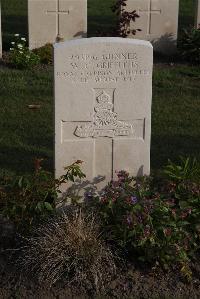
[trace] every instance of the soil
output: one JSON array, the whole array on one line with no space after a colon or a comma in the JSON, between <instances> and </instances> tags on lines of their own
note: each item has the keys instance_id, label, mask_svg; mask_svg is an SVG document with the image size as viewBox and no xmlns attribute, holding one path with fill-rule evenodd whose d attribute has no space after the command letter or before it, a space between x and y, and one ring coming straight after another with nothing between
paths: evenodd
<instances>
[{"instance_id":1,"label":"soil","mask_svg":"<svg viewBox=\"0 0 200 299\"><path fill-rule=\"evenodd\" d=\"M68 285L64 278L50 289L47 285L41 285L31 277L25 277L20 269L15 266L15 262L18 255L18 250L9 248L20 248L19 243L20 239L15 232L15 228L9 221L4 218L0 217L0 299L67 299L75 298L79 299L96 298L127 298L131 299L138 298L145 299L149 298L156 299L184 298L192 299L200 298L200 258L194 263L190 265L192 273L191 281L189 281L181 274L180 269L175 268L168 271L164 270L159 267L153 268L147 265L138 265L133 262L126 265L120 259L116 276L105 285L105 290L100 294L96 294L91 288L91 284L86 281L81 287L74 284ZM110 272L106 270L105 273Z\"/></svg>"},{"instance_id":2,"label":"soil","mask_svg":"<svg viewBox=\"0 0 200 299\"><path fill-rule=\"evenodd\" d=\"M4 249L0 255L0 299L56 299L75 298L79 299L96 298L167 298L165 299L174 298L200 298L200 263L194 264L191 267L193 274L191 282L189 282L182 276L178 270L165 271L160 269L155 269L136 267L132 264L117 271L117 276L113 278L112 282L108 284L102 294L95 294L92 290L88 288L87 281L83 287L78 287L75 285L68 286L64 280L62 280L50 289L44 285L40 285L33 279L24 277L22 273L8 261L9 251Z\"/></svg>"}]
</instances>

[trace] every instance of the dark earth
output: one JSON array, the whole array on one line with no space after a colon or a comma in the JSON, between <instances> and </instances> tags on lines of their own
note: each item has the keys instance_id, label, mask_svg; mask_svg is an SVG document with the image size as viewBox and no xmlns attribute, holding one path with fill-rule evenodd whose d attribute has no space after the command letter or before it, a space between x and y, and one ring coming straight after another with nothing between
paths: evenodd
<instances>
[{"instance_id":1,"label":"dark earth","mask_svg":"<svg viewBox=\"0 0 200 299\"><path fill-rule=\"evenodd\" d=\"M122 261L119 266L116 277L105 286L105 290L100 294L95 294L93 290L90 289L90 284L86 281L81 287L73 284L69 286L64 279L55 285L50 289L45 285L39 285L32 277L24 277L20 270L16 267L14 263L17 251L9 248L16 248L16 243L13 244L14 237L13 233L13 228L9 223L5 222L0 219L0 299L45 299L84 298L156 298L191 298L200 298L200 264L198 260L196 263L191 264L192 275L191 280L187 280L176 268L167 271L161 270L161 267L154 268L144 265L137 266L132 263L127 266L126 267Z\"/></svg>"},{"instance_id":2,"label":"dark earth","mask_svg":"<svg viewBox=\"0 0 200 299\"><path fill-rule=\"evenodd\" d=\"M7 265L1 254L0 279L0 299L20 298L35 299L39 298L43 299L50 298L60 299L69 298L108 298L167 298L200 298L200 278L199 276L200 264L193 265L193 276L191 282L185 282L178 272L170 271L167 273L162 271L135 269L133 265L124 271L119 271L117 277L105 288L105 292L96 296L93 291L88 289L86 284L79 289L75 285L67 286L64 280L54 286L50 290L46 285L41 286L32 280L24 278L22 272L21 274L17 273L17 269Z\"/></svg>"}]
</instances>

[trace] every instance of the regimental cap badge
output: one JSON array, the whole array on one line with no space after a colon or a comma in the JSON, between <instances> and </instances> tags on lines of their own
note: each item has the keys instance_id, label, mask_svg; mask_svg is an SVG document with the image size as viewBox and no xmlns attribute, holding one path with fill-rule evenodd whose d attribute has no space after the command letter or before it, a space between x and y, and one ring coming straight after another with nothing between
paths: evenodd
<instances>
[{"instance_id":1,"label":"regimental cap badge","mask_svg":"<svg viewBox=\"0 0 200 299\"><path fill-rule=\"evenodd\" d=\"M110 97L104 90L97 98L97 102L100 104L108 103L110 99Z\"/></svg>"}]
</instances>

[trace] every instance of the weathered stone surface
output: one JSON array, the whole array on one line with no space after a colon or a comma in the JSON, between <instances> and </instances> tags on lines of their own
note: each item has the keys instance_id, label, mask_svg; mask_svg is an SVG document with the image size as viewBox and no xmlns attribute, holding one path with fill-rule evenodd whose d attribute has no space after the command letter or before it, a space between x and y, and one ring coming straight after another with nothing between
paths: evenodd
<instances>
[{"instance_id":1,"label":"weathered stone surface","mask_svg":"<svg viewBox=\"0 0 200 299\"><path fill-rule=\"evenodd\" d=\"M127 11L131 11L136 10L136 11L140 17L135 20L137 21L133 23L134 28L137 28L142 30L141 32L137 32L135 38L140 39L147 40L151 42L155 50L164 53L170 54L176 51L177 34L178 26L179 0L127 0Z\"/></svg>"},{"instance_id":2,"label":"weathered stone surface","mask_svg":"<svg viewBox=\"0 0 200 299\"><path fill-rule=\"evenodd\" d=\"M59 40L66 40L76 38L85 37L87 32L87 0L28 0L29 29L29 45L30 49L41 47L47 43L53 43Z\"/></svg>"},{"instance_id":3,"label":"weathered stone surface","mask_svg":"<svg viewBox=\"0 0 200 299\"><path fill-rule=\"evenodd\" d=\"M115 176L115 171L124 170L135 176L149 174L150 170L150 152L151 118L152 80L153 50L149 42L140 40L116 38L92 38L88 39L77 40L56 44L54 48L55 78L55 159L56 178L64 173L64 167L78 160L84 160L83 169L90 181L102 178L101 186Z\"/></svg>"},{"instance_id":4,"label":"weathered stone surface","mask_svg":"<svg viewBox=\"0 0 200 299\"><path fill-rule=\"evenodd\" d=\"M200 0L195 0L196 7L195 8L195 26L197 29L200 25Z\"/></svg>"}]
</instances>

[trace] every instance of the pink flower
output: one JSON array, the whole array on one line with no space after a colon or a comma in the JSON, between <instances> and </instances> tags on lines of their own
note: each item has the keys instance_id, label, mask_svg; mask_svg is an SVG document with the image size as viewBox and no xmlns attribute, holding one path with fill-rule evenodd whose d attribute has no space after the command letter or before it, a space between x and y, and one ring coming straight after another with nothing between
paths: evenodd
<instances>
[{"instance_id":1,"label":"pink flower","mask_svg":"<svg viewBox=\"0 0 200 299\"><path fill-rule=\"evenodd\" d=\"M165 231L164 232L165 236L170 236L172 232L171 228L167 228L163 230Z\"/></svg>"},{"instance_id":2,"label":"pink flower","mask_svg":"<svg viewBox=\"0 0 200 299\"><path fill-rule=\"evenodd\" d=\"M176 217L176 210L174 209L171 210L173 216Z\"/></svg>"},{"instance_id":3,"label":"pink flower","mask_svg":"<svg viewBox=\"0 0 200 299\"><path fill-rule=\"evenodd\" d=\"M151 233L150 230L150 226L148 225L146 225L144 231L144 235L145 237L149 237Z\"/></svg>"},{"instance_id":4,"label":"pink flower","mask_svg":"<svg viewBox=\"0 0 200 299\"><path fill-rule=\"evenodd\" d=\"M100 200L101 203L106 203L107 202L107 198L105 197L101 197Z\"/></svg>"}]
</instances>

